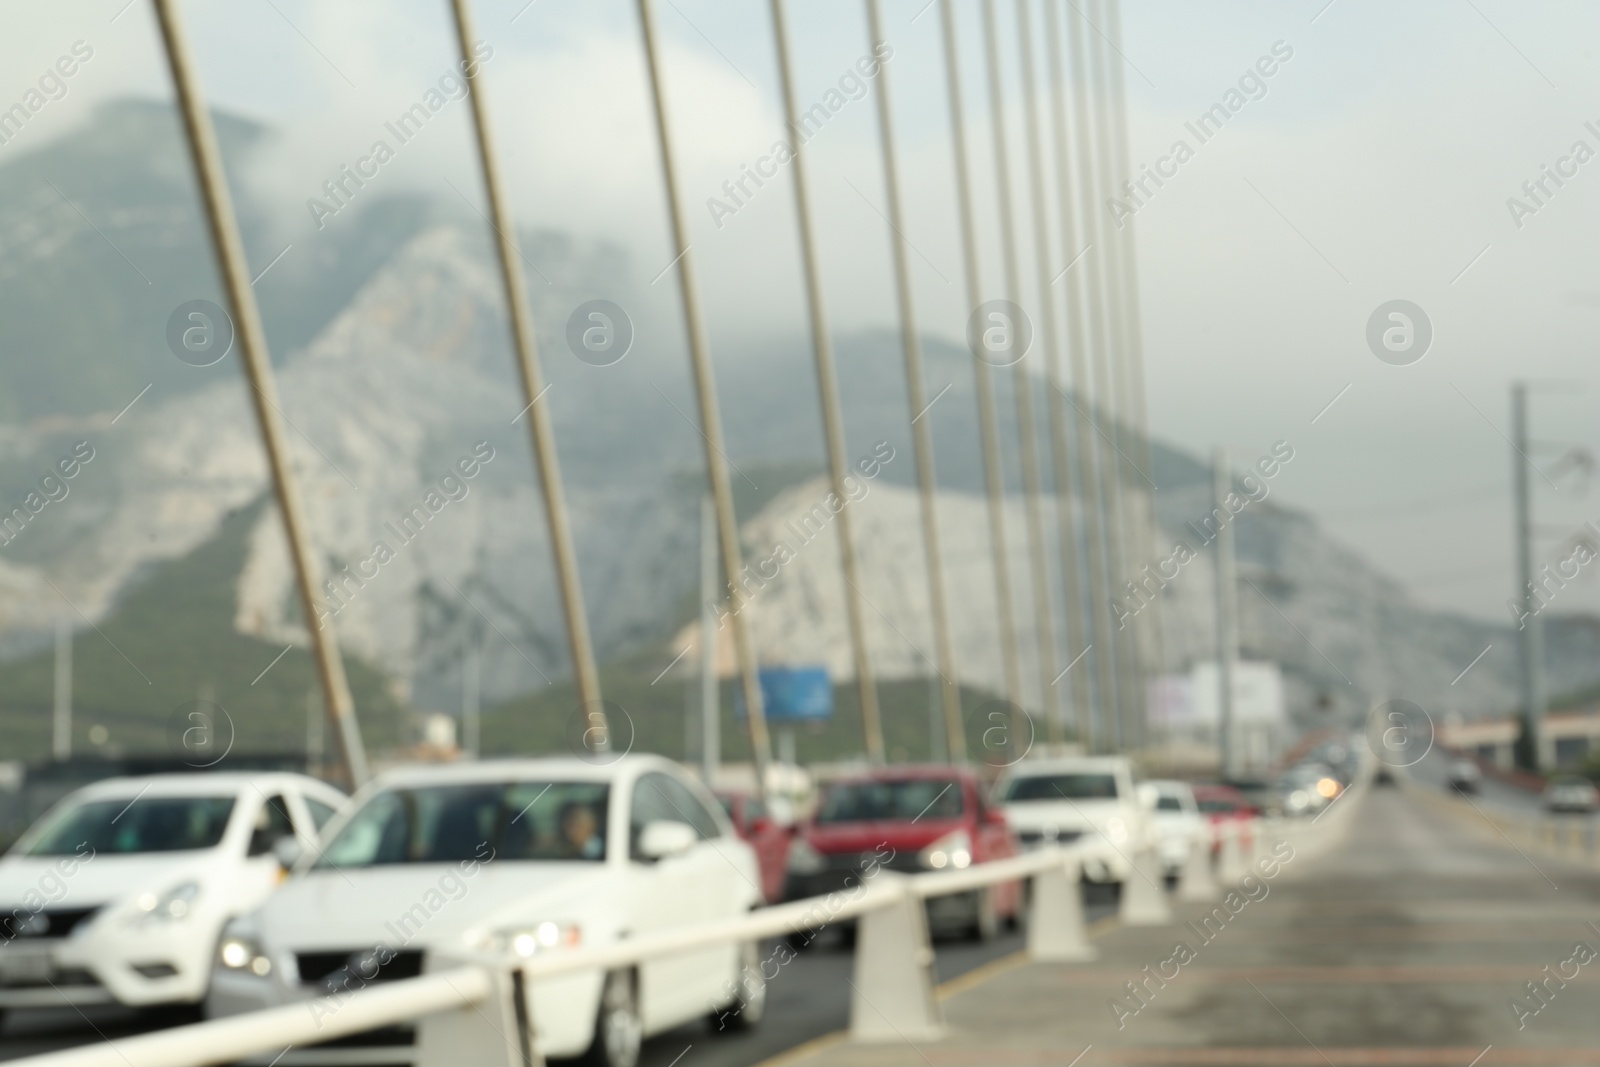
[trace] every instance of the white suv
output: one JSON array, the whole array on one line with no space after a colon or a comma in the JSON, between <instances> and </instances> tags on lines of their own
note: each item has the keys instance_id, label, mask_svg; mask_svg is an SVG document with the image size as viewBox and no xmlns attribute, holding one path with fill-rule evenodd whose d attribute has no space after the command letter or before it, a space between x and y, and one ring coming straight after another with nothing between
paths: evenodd
<instances>
[{"instance_id":1,"label":"white suv","mask_svg":"<svg viewBox=\"0 0 1600 1067\"><path fill-rule=\"evenodd\" d=\"M1148 814L1138 795L1132 765L1127 758L1106 756L1032 760L1013 766L997 787L996 797L1024 849L1052 842L1070 843L1086 837L1083 864L1084 876L1093 881L1122 881L1131 875L1133 853L1151 842Z\"/></svg>"},{"instance_id":2,"label":"white suv","mask_svg":"<svg viewBox=\"0 0 1600 1067\"><path fill-rule=\"evenodd\" d=\"M716 801L691 777L665 758L628 754L605 766L576 758L495 761L398 769L375 778L327 832L320 854L304 856L283 888L254 913L229 926L219 950L208 1015L228 1015L311 1000L429 971L453 950L491 951L526 957L581 946L601 946L669 928L735 918L763 902L754 852L735 833ZM766 999L757 946L723 944L612 971L578 973L531 985L526 1002L542 1055L563 1057L585 1053L609 1067L633 1067L643 1037L707 1015L718 1015L720 1028L747 1028L760 1020ZM261 1064L415 1063L416 1029L399 1024L320 1046L260 1057Z\"/></svg>"},{"instance_id":3,"label":"white suv","mask_svg":"<svg viewBox=\"0 0 1600 1067\"><path fill-rule=\"evenodd\" d=\"M224 923L265 900L284 875L274 851L286 837L308 846L345 800L344 794L312 778L288 773L202 772L106 780L76 791L51 808L0 861L0 1009L116 1003L137 1007L201 1002L207 993L216 948Z\"/></svg>"}]
</instances>

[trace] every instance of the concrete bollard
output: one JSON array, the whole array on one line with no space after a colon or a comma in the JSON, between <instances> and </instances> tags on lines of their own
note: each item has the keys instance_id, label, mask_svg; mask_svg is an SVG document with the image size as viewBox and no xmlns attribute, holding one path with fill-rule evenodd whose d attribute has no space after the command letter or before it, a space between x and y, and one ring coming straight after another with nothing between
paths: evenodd
<instances>
[{"instance_id":1,"label":"concrete bollard","mask_svg":"<svg viewBox=\"0 0 1600 1067\"><path fill-rule=\"evenodd\" d=\"M424 1067L442 1067L449 1064L469 1063L501 1067L544 1067L545 1060L536 1045L527 1005L526 990L520 971L500 959L488 960L474 953L429 952L425 958L425 972L447 971L464 963L486 963L495 983L492 995L480 1005L466 1005L448 1011L425 1014L417 1018L416 1063Z\"/></svg>"},{"instance_id":2,"label":"concrete bollard","mask_svg":"<svg viewBox=\"0 0 1600 1067\"><path fill-rule=\"evenodd\" d=\"M1159 859L1153 847L1147 846L1135 851L1131 859L1133 869L1122 885L1119 918L1125 926L1148 926L1165 925L1172 922L1172 914L1166 898Z\"/></svg>"},{"instance_id":3,"label":"concrete bollard","mask_svg":"<svg viewBox=\"0 0 1600 1067\"><path fill-rule=\"evenodd\" d=\"M1229 819L1221 823L1219 828L1222 832L1220 853L1217 874L1218 881L1224 885L1231 885L1239 881L1248 872L1242 852L1242 828L1238 820Z\"/></svg>"},{"instance_id":4,"label":"concrete bollard","mask_svg":"<svg viewBox=\"0 0 1600 1067\"><path fill-rule=\"evenodd\" d=\"M1081 861L1075 855L1067 854L1061 866L1035 874L1031 884L1031 899L1027 933L1027 947L1031 959L1043 962L1084 962L1098 959L1099 951L1087 941L1080 876Z\"/></svg>"},{"instance_id":5,"label":"concrete bollard","mask_svg":"<svg viewBox=\"0 0 1600 1067\"><path fill-rule=\"evenodd\" d=\"M1206 821L1192 843L1185 865L1180 875L1178 891L1179 899L1186 902L1209 902L1219 898L1220 892L1213 871L1212 843L1215 838L1215 827Z\"/></svg>"},{"instance_id":6,"label":"concrete bollard","mask_svg":"<svg viewBox=\"0 0 1600 1067\"><path fill-rule=\"evenodd\" d=\"M943 1033L942 1019L934 991L933 958L923 901L909 892L900 893L880 907L864 913L859 917L854 962L850 1032L854 1040L870 1042L933 1040ZM880 871L879 882L897 875Z\"/></svg>"}]
</instances>

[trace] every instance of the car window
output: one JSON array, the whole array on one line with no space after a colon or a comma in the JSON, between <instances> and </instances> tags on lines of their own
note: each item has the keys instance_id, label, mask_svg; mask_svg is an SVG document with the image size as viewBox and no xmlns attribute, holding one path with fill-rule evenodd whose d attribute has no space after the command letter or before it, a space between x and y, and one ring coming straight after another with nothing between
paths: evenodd
<instances>
[{"instance_id":1,"label":"car window","mask_svg":"<svg viewBox=\"0 0 1600 1067\"><path fill-rule=\"evenodd\" d=\"M880 780L835 783L825 790L816 815L817 824L830 824L880 820L895 821L914 821L922 818L945 819L960 817L964 807L964 791L959 780L930 778L926 779Z\"/></svg>"},{"instance_id":2,"label":"car window","mask_svg":"<svg viewBox=\"0 0 1600 1067\"><path fill-rule=\"evenodd\" d=\"M602 782L548 782L526 781L390 788L375 794L355 813L325 849L315 866L340 868L412 863L449 863L477 860L599 861L605 858L609 785Z\"/></svg>"},{"instance_id":3,"label":"car window","mask_svg":"<svg viewBox=\"0 0 1600 1067\"><path fill-rule=\"evenodd\" d=\"M305 795L304 800L315 828L319 831L324 828L337 812L336 808L313 798Z\"/></svg>"},{"instance_id":4,"label":"car window","mask_svg":"<svg viewBox=\"0 0 1600 1067\"><path fill-rule=\"evenodd\" d=\"M659 772L652 772L641 776L635 784L630 812L630 835L635 843L647 822L661 820L681 822L691 826L702 841L720 836L720 829L714 817L686 786L669 775Z\"/></svg>"},{"instance_id":5,"label":"car window","mask_svg":"<svg viewBox=\"0 0 1600 1067\"><path fill-rule=\"evenodd\" d=\"M58 812L20 847L24 855L69 855L86 845L98 853L121 854L191 850L215 847L222 839L235 804L233 796L140 796L76 802Z\"/></svg>"},{"instance_id":6,"label":"car window","mask_svg":"<svg viewBox=\"0 0 1600 1067\"><path fill-rule=\"evenodd\" d=\"M277 842L283 838L294 836L294 829L285 798L280 794L274 794L266 799L258 811L246 855L253 857L270 853Z\"/></svg>"},{"instance_id":7,"label":"car window","mask_svg":"<svg viewBox=\"0 0 1600 1067\"><path fill-rule=\"evenodd\" d=\"M1180 798L1174 795L1164 794L1159 796L1156 807L1158 811L1180 812L1183 810Z\"/></svg>"},{"instance_id":8,"label":"car window","mask_svg":"<svg viewBox=\"0 0 1600 1067\"><path fill-rule=\"evenodd\" d=\"M1010 782L1004 799L1009 803L1044 801L1118 799L1116 777L1110 773L1061 773L1019 776Z\"/></svg>"},{"instance_id":9,"label":"car window","mask_svg":"<svg viewBox=\"0 0 1600 1067\"><path fill-rule=\"evenodd\" d=\"M756 821L767 817L766 809L761 800L751 797L745 802L745 820L747 825L753 825Z\"/></svg>"}]
</instances>

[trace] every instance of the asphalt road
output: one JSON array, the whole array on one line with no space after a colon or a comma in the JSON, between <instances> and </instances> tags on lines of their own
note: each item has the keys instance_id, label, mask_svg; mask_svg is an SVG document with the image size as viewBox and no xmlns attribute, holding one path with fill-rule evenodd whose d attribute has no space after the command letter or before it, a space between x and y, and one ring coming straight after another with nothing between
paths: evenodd
<instances>
[{"instance_id":1,"label":"asphalt road","mask_svg":"<svg viewBox=\"0 0 1600 1067\"><path fill-rule=\"evenodd\" d=\"M1468 807L1430 790L1379 788L1356 794L1318 837L1302 829L1293 851L1222 903L1178 904L1171 925L1116 928L1095 941L1100 958L1085 963L1026 963L958 993L943 1003L946 1032L937 1038L830 1047L796 1059L792 1067L911 1067L1006 1064L1232 1067L1395 1067L1565 1067L1600 1064L1600 1014L1594 1012L1600 871L1575 855L1515 846Z\"/></svg>"},{"instance_id":2,"label":"asphalt road","mask_svg":"<svg viewBox=\"0 0 1600 1067\"><path fill-rule=\"evenodd\" d=\"M682 1056L682 1067L745 1067L848 1025L853 952L837 933L823 932L815 944L786 965L770 985L768 1015L761 1027L750 1033L715 1032L708 1024L695 1022L647 1041L641 1067L672 1067ZM12 1013L0 1026L0 1061L145 1033L195 1019L181 1012L145 1014L121 1008L68 1008ZM1020 932L1008 932L986 944L942 939L934 943L939 981L948 980L1024 947ZM1086 887L1087 918L1091 921L1114 911L1114 896L1104 887Z\"/></svg>"}]
</instances>

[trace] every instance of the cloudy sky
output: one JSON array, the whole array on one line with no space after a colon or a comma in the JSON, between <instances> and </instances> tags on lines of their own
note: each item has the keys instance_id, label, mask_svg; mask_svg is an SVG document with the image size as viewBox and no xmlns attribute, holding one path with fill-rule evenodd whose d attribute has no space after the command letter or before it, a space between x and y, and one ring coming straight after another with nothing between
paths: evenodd
<instances>
[{"instance_id":1,"label":"cloudy sky","mask_svg":"<svg viewBox=\"0 0 1600 1067\"><path fill-rule=\"evenodd\" d=\"M1515 220L1506 201L1582 142L1600 152L1600 76L1591 47L1600 37L1600 10L1574 1L1526 5L1490 0L1129 3L1123 15L1132 161L1154 163L1180 138L1199 144L1185 128L1275 47L1291 53L1257 94L1137 214L1149 409L1154 433L1200 453L1223 444L1241 467L1285 439L1297 454L1275 486L1282 501L1306 509L1429 603L1500 618L1512 589L1508 384L1518 377L1546 382L1533 401L1541 559L1553 562L1582 521L1600 516L1582 475L1562 474L1561 453L1596 446L1590 368L1600 312L1600 272L1591 241L1600 220L1600 159L1586 162L1532 214ZM637 21L628 0L479 0L479 34L496 49L486 69L519 219L623 243L645 283L670 262ZM280 210L286 240L317 240L306 201L344 164L351 164L453 65L450 25L443 0L196 0L186 5L203 80L214 104L263 120L279 132L246 180ZM751 0L658 0L672 110L718 359L737 359L742 342L797 331L803 324L789 190L780 176L719 227L704 203L782 132L767 6ZM923 329L958 339L965 325L937 12L920 0L885 0L890 67ZM95 54L0 157L69 134L95 103L119 95L169 96L150 8L144 0L48 5L0 0L0 107L19 101L37 76L81 39ZM873 100L848 100L812 144L829 304L839 330L892 325L893 303ZM816 102L870 49L861 0L805 0L791 11L802 100ZM465 107L456 102L383 168L373 186L476 198ZM1000 295L995 191L976 2L958 3L988 290ZM1384 364L1367 348L1367 321L1378 306L1396 298L1419 304L1435 330L1427 356L1409 367ZM1014 3L1000 2L1012 110L1018 113ZM1593 583L1568 591L1557 609L1600 608ZM1076 0L1063 17L1093 14Z\"/></svg>"}]
</instances>

